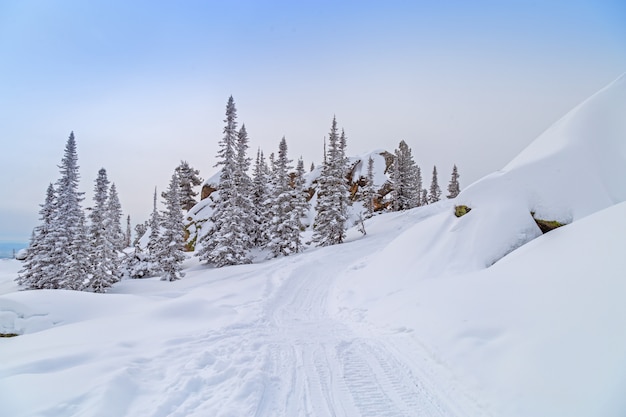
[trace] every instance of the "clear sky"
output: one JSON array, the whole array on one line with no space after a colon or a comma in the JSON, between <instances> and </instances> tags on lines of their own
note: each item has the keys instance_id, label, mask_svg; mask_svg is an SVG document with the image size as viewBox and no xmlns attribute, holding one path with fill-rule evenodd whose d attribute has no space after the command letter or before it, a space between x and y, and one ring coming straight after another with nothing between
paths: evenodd
<instances>
[{"instance_id":1,"label":"clear sky","mask_svg":"<svg viewBox=\"0 0 626 417\"><path fill-rule=\"evenodd\" d=\"M442 187L446 185L454 162L459 166L462 187L503 166L553 122L578 103L626 71L626 1L550 1L232 1L0 0L0 240L28 240L49 182L55 182L69 131L75 131L86 208L91 205L91 192L99 168L106 167L110 181L116 183L123 208L134 224L148 219L155 185L163 191L180 160L186 160L206 178L215 172L215 156L222 133L226 100L233 94L240 121L246 124L253 153L259 145L267 155L277 149L280 138L285 134L292 160L302 155L306 166L321 161L323 140L334 114L348 136L348 153L353 155L380 148L392 151L401 139L407 141L429 184L432 165L437 164Z\"/></svg>"}]
</instances>

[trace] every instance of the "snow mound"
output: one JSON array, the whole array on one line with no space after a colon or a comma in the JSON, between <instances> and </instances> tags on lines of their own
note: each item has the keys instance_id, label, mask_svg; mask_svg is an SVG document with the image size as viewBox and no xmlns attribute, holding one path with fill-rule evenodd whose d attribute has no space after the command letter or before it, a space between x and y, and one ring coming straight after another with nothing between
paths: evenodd
<instances>
[{"instance_id":1,"label":"snow mound","mask_svg":"<svg viewBox=\"0 0 626 417\"><path fill-rule=\"evenodd\" d=\"M489 266L508 253L542 234L532 218L555 221L566 224L626 200L626 98L626 73L572 110L543 133L502 170L494 173L472 184L457 197L456 204L468 206L473 210L461 218L455 219L450 211L448 224L453 224L445 233L447 256L452 260L461 260L467 270Z\"/></svg>"}]
</instances>

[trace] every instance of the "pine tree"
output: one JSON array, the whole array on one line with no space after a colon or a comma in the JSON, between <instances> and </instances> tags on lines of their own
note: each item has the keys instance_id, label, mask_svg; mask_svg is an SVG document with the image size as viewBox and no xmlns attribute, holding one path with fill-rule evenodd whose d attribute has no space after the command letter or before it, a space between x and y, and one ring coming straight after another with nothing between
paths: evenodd
<instances>
[{"instance_id":1,"label":"pine tree","mask_svg":"<svg viewBox=\"0 0 626 417\"><path fill-rule=\"evenodd\" d=\"M307 216L310 209L310 204L308 201L308 193L305 189L305 177L304 179L305 172L303 160L301 156L297 164L295 177L294 178L294 202L293 221L300 231L304 231L306 226L303 221ZM302 243L300 233L298 233L295 248L295 252L301 252L302 248Z\"/></svg>"},{"instance_id":2,"label":"pine tree","mask_svg":"<svg viewBox=\"0 0 626 417\"><path fill-rule=\"evenodd\" d=\"M197 202L195 198L198 194L198 192L194 191L194 187L201 185L203 180L199 175L199 171L191 167L187 161L182 161L175 171L179 178L180 192L181 208L186 211L190 210Z\"/></svg>"},{"instance_id":3,"label":"pine tree","mask_svg":"<svg viewBox=\"0 0 626 417\"><path fill-rule=\"evenodd\" d=\"M34 229L28 249L23 269L19 271L19 274L16 280L18 284L30 289L58 288L58 276L55 270L55 266L52 262L51 256L55 243L52 238L51 231L54 219L56 199L54 187L51 183L47 189L45 202L41 205L40 216L41 224Z\"/></svg>"},{"instance_id":4,"label":"pine tree","mask_svg":"<svg viewBox=\"0 0 626 417\"><path fill-rule=\"evenodd\" d=\"M235 200L234 204L239 208L241 227L247 237L247 247L248 249L254 246L253 241L253 236L255 233L256 226L253 203L253 183L251 177L247 174L250 168L251 160L247 155L249 139L244 123L237 134L236 151L236 160L234 177L236 189Z\"/></svg>"},{"instance_id":5,"label":"pine tree","mask_svg":"<svg viewBox=\"0 0 626 417\"><path fill-rule=\"evenodd\" d=\"M131 221L130 215L128 215L126 221L126 230L124 238L124 244L125 248L127 248L131 247L131 240L132 236Z\"/></svg>"},{"instance_id":6,"label":"pine tree","mask_svg":"<svg viewBox=\"0 0 626 417\"><path fill-rule=\"evenodd\" d=\"M157 189L155 188L153 199L153 209L148 224L149 233L147 245L147 261L150 265L151 275L157 275L161 273L158 258L160 240L161 222L161 218L157 209Z\"/></svg>"},{"instance_id":7,"label":"pine tree","mask_svg":"<svg viewBox=\"0 0 626 417\"><path fill-rule=\"evenodd\" d=\"M435 165L433 171L430 189L428 196L428 200L429 204L434 203L439 201L441 196L441 190L438 184L437 170Z\"/></svg>"},{"instance_id":8,"label":"pine tree","mask_svg":"<svg viewBox=\"0 0 626 417\"><path fill-rule=\"evenodd\" d=\"M367 182L365 186L363 196L365 204L366 213L365 217L370 218L374 215L374 200L376 195L376 191L374 183L374 159L370 156L368 160L367 169Z\"/></svg>"},{"instance_id":9,"label":"pine tree","mask_svg":"<svg viewBox=\"0 0 626 417\"><path fill-rule=\"evenodd\" d=\"M278 156L275 161L274 170L272 174L272 193L270 206L269 241L267 246L270 251L272 256L285 256L297 252L301 248L300 229L301 225L298 213L295 206L297 197L295 188L290 182L290 177L289 172L292 168L291 163L287 155L287 144L284 136L280 141Z\"/></svg>"},{"instance_id":10,"label":"pine tree","mask_svg":"<svg viewBox=\"0 0 626 417\"><path fill-rule=\"evenodd\" d=\"M428 205L429 204L428 197L428 190L425 188L423 188L421 193L420 204L422 206Z\"/></svg>"},{"instance_id":11,"label":"pine tree","mask_svg":"<svg viewBox=\"0 0 626 417\"><path fill-rule=\"evenodd\" d=\"M252 200L254 227L251 237L253 247L262 248L267 244L268 238L267 234L268 214L268 207L267 203L269 190L268 184L270 176L269 168L264 158L263 153L259 147L254 166L252 184L253 189L251 194Z\"/></svg>"},{"instance_id":12,"label":"pine tree","mask_svg":"<svg viewBox=\"0 0 626 417\"><path fill-rule=\"evenodd\" d=\"M121 223L122 213L121 206L115 184L112 182L109 192L109 198L107 208L107 230L109 234L109 238L115 250L120 251L124 249L124 234L122 230Z\"/></svg>"},{"instance_id":13,"label":"pine tree","mask_svg":"<svg viewBox=\"0 0 626 417\"><path fill-rule=\"evenodd\" d=\"M345 238L345 230L347 218L347 207L349 203L349 189L345 178L346 166L345 150L346 140L344 133L340 139L337 132L336 118L333 118L329 138L328 149L324 157L325 162L320 176L318 180L318 185L316 211L317 212L314 224L313 242L318 246L327 246L342 243Z\"/></svg>"},{"instance_id":14,"label":"pine tree","mask_svg":"<svg viewBox=\"0 0 626 417\"><path fill-rule=\"evenodd\" d=\"M453 168L450 181L447 188L448 192L447 198L452 199L456 197L460 192L460 187L458 179L459 177L458 170L456 165L454 165Z\"/></svg>"},{"instance_id":15,"label":"pine tree","mask_svg":"<svg viewBox=\"0 0 626 417\"><path fill-rule=\"evenodd\" d=\"M114 243L111 241L108 218L109 190L109 181L107 177L106 170L103 168L99 170L95 183L94 190L94 205L91 209L89 216L90 220L89 232L90 262L91 269L90 284L91 289L95 292L105 292L114 283L118 281L117 270L117 254L114 247Z\"/></svg>"},{"instance_id":16,"label":"pine tree","mask_svg":"<svg viewBox=\"0 0 626 417\"><path fill-rule=\"evenodd\" d=\"M243 213L237 202L238 185L237 148L238 137L235 105L232 95L227 102L224 135L220 143L218 154L219 161L217 166L221 166L219 190L212 206L213 212L211 217L212 227L199 241L199 248L196 254L202 260L220 267L224 266L251 263L248 253L251 246L249 232L246 228L247 223L244 219L248 217L248 213Z\"/></svg>"},{"instance_id":17,"label":"pine tree","mask_svg":"<svg viewBox=\"0 0 626 417\"><path fill-rule=\"evenodd\" d=\"M178 179L178 175L174 172L165 198L165 210L162 217L163 218L162 225L163 232L160 237L156 257L158 261L161 274L161 280L172 281L182 278L184 274L182 271L182 263L186 258L184 251L184 218L181 210L180 197L180 185Z\"/></svg>"},{"instance_id":18,"label":"pine tree","mask_svg":"<svg viewBox=\"0 0 626 417\"><path fill-rule=\"evenodd\" d=\"M392 198L394 211L404 210L413 208L419 205L421 191L418 187L418 168L413 159L410 148L403 139L399 145L398 149L395 150L395 156L391 178L393 185Z\"/></svg>"},{"instance_id":19,"label":"pine tree","mask_svg":"<svg viewBox=\"0 0 626 417\"><path fill-rule=\"evenodd\" d=\"M85 217L81 207L81 203L83 199L83 193L78 191L79 174L78 159L75 138L72 131L67 141L60 169L61 176L56 185L57 195L57 203L51 232L56 243L52 255L52 261L60 278L58 288L80 290L84 288L88 280L89 268L86 239Z\"/></svg>"}]
</instances>

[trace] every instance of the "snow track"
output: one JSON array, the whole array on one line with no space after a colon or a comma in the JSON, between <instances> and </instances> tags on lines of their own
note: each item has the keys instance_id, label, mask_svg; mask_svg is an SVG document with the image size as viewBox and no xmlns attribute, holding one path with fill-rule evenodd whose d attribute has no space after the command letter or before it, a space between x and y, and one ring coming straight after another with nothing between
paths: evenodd
<instances>
[{"instance_id":1,"label":"snow track","mask_svg":"<svg viewBox=\"0 0 626 417\"><path fill-rule=\"evenodd\" d=\"M474 409L466 414L459 414L450 408L451 400L441 395L442 389L432 390L433 382L416 376L406 364L389 350L382 337L364 336L345 323L328 315L326 304L330 286L336 274L334 267L323 263L300 262L304 257L277 261L270 297L262 302L258 321L237 324L199 336L169 340L163 344L160 355L131 363L116 383L125 382L127 386L136 388L139 397L158 398L156 404L139 400L123 408L128 416L200 416L209 414L219 416L242 415L259 416L333 416L337 417L360 416L444 416L481 415Z\"/></svg>"}]
</instances>

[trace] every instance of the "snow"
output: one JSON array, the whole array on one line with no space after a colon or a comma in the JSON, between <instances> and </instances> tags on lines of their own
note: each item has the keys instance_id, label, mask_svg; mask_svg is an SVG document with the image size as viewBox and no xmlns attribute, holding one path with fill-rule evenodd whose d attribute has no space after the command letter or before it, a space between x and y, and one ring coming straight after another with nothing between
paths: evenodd
<instances>
[{"instance_id":1,"label":"snow","mask_svg":"<svg viewBox=\"0 0 626 417\"><path fill-rule=\"evenodd\" d=\"M18 291L12 280L22 264L15 260L0 260L0 333L20 333L18 337L0 339L0 401L3 415L18 416L330 416L601 416L616 417L626 415L626 301L626 257L622 256L626 243L626 118L626 82L623 76L557 122L506 167L466 188L457 198L403 212L380 215L365 221L367 236L349 229L346 243L255 264L214 269L191 258L185 261L185 278L167 283L155 278L121 281L106 294L54 290ZM529 212L540 218L571 223L542 235ZM455 204L466 204L473 209L460 219L454 216Z\"/></svg>"}]
</instances>

